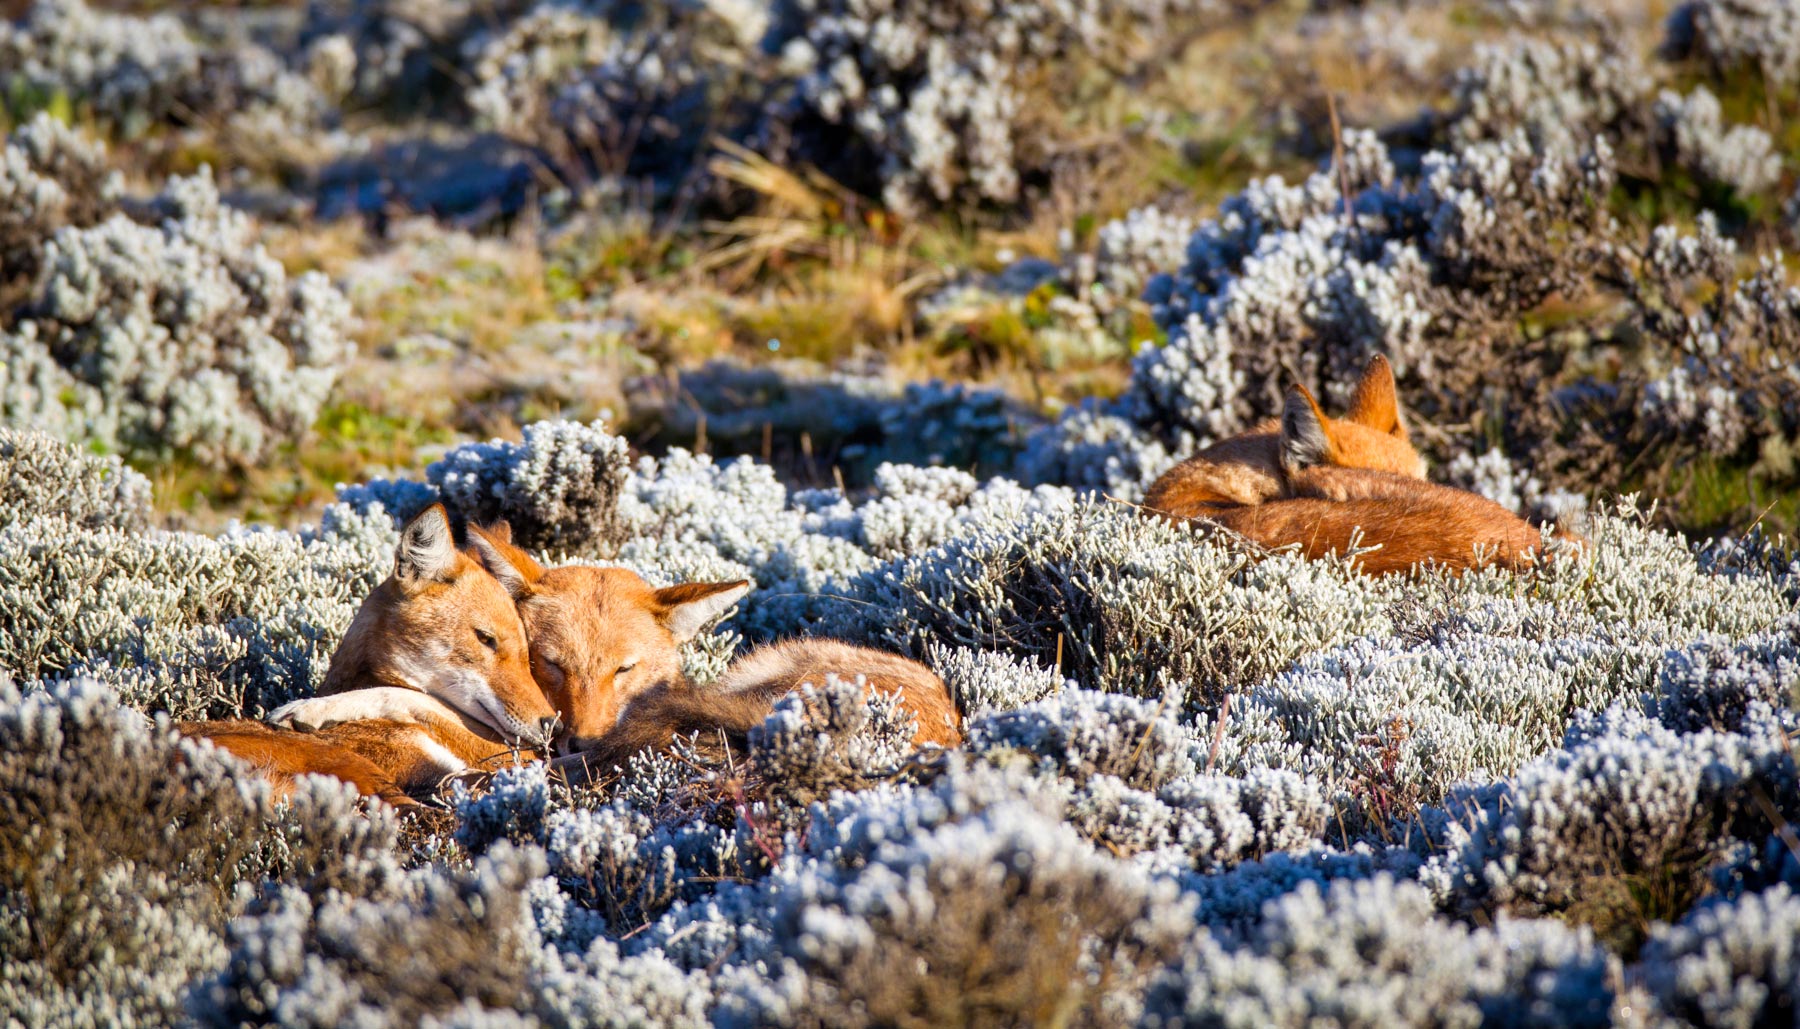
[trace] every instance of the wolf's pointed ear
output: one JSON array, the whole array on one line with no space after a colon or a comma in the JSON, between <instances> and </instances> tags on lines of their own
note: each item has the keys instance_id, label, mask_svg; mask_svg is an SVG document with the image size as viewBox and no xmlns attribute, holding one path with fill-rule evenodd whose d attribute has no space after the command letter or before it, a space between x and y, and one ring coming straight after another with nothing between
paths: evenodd
<instances>
[{"instance_id":1,"label":"wolf's pointed ear","mask_svg":"<svg viewBox=\"0 0 1800 1029\"><path fill-rule=\"evenodd\" d=\"M1409 436L1400 415L1394 376L1391 365L1385 357L1379 354L1372 357L1352 396L1347 419L1379 432L1387 433L1403 439Z\"/></svg>"},{"instance_id":2,"label":"wolf's pointed ear","mask_svg":"<svg viewBox=\"0 0 1800 1029\"><path fill-rule=\"evenodd\" d=\"M1313 396L1304 386L1296 384L1286 394L1281 420L1280 443L1280 459L1284 468L1291 472L1322 464L1335 463L1335 448L1326 426L1326 418Z\"/></svg>"},{"instance_id":3,"label":"wolf's pointed ear","mask_svg":"<svg viewBox=\"0 0 1800 1029\"><path fill-rule=\"evenodd\" d=\"M749 591L751 584L746 579L728 582L679 584L656 591L655 600L660 609L658 617L679 643L693 638L708 624L723 614Z\"/></svg>"},{"instance_id":4,"label":"wolf's pointed ear","mask_svg":"<svg viewBox=\"0 0 1800 1029\"><path fill-rule=\"evenodd\" d=\"M486 528L470 525L468 529L469 548L486 569L502 584L515 601L531 595L533 585L544 573L542 566L527 553L509 543L510 529L506 538L500 538L491 527Z\"/></svg>"},{"instance_id":5,"label":"wolf's pointed ear","mask_svg":"<svg viewBox=\"0 0 1800 1029\"><path fill-rule=\"evenodd\" d=\"M490 540L511 545L513 541L513 535L509 520L502 519L479 528Z\"/></svg>"},{"instance_id":6,"label":"wolf's pointed ear","mask_svg":"<svg viewBox=\"0 0 1800 1029\"><path fill-rule=\"evenodd\" d=\"M395 555L394 575L404 586L413 587L445 578L454 570L458 557L447 512L441 503L432 505L413 517L402 530Z\"/></svg>"}]
</instances>

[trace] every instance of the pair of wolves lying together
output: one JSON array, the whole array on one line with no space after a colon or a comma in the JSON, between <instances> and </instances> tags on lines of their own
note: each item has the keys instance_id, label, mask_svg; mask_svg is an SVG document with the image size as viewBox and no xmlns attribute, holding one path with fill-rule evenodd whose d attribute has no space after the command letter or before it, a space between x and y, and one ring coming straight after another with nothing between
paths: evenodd
<instances>
[{"instance_id":1,"label":"pair of wolves lying together","mask_svg":"<svg viewBox=\"0 0 1800 1029\"><path fill-rule=\"evenodd\" d=\"M799 639L758 648L734 662L718 682L698 688L680 670L679 647L736 603L751 588L747 581L683 584L656 590L630 570L576 565L547 569L512 544L507 526L469 527L466 548L456 547L448 514L435 504L403 528L392 575L364 601L334 656L317 697L289 703L272 714L270 724L249 720L181 723L183 734L207 739L251 764L285 793L299 774L328 774L402 807L436 790L447 778L525 760L547 759L576 782L611 770L641 750L666 747L679 735L720 731L739 740L767 716L780 696L832 674L896 697L915 722L915 743L954 746L961 742L960 719L943 681L916 661L835 641Z\"/></svg>"},{"instance_id":2,"label":"pair of wolves lying together","mask_svg":"<svg viewBox=\"0 0 1800 1029\"><path fill-rule=\"evenodd\" d=\"M448 514L435 504L403 528L392 575L366 599L332 660L319 696L279 708L269 724L247 720L181 723L182 732L211 741L255 766L284 792L298 774L329 774L397 805L411 805L454 775L542 757L574 781L612 770L633 755L695 732L741 739L786 693L833 675L892 696L914 719L916 745L961 743L961 718L942 680L916 661L831 640L798 639L762 647L735 661L719 681L699 687L681 673L678 647L724 613L751 588L747 581L682 584L656 590L630 570L576 565L547 569L512 544L507 526L469 527L465 547L456 547ZM1360 381L1344 419L1327 419L1303 386L1289 391L1281 418L1215 445L1164 474L1147 493L1144 508L1169 519L1207 519L1270 548L1297 546L1309 557L1356 550L1362 571L1380 576L1427 562L1460 570L1495 564L1516 569L1533 562L1543 534L1519 517L1478 495L1428 482L1398 411L1391 368L1377 356Z\"/></svg>"}]
</instances>

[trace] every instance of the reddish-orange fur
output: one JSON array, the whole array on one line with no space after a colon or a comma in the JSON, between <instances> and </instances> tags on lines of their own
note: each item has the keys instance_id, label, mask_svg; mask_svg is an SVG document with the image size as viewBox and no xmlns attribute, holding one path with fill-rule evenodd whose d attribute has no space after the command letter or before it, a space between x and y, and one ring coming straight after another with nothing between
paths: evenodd
<instances>
[{"instance_id":1,"label":"reddish-orange fur","mask_svg":"<svg viewBox=\"0 0 1800 1029\"><path fill-rule=\"evenodd\" d=\"M394 686L429 693L513 737L532 737L538 725L553 721L557 715L532 676L525 632L513 597L477 556L456 549L448 543L449 520L441 505L434 505L412 519L404 533L394 573L366 598L334 654L318 695L327 696L372 686ZM408 540L416 526L441 524L444 538L434 541L443 551L427 568L408 563ZM447 694L442 681L454 677L479 685L492 699L484 704Z\"/></svg>"},{"instance_id":2,"label":"reddish-orange fur","mask_svg":"<svg viewBox=\"0 0 1800 1029\"><path fill-rule=\"evenodd\" d=\"M255 767L258 773L270 782L278 798L292 794L296 776L314 774L330 776L351 784L364 796L377 797L399 807L415 804L386 771L365 757L329 739L305 733L271 727L258 721L240 720L177 723L176 729L185 735L206 740Z\"/></svg>"},{"instance_id":3,"label":"reddish-orange fur","mask_svg":"<svg viewBox=\"0 0 1800 1029\"><path fill-rule=\"evenodd\" d=\"M720 684L702 689L691 685L680 671L679 644L746 592L748 582L692 583L656 589L627 569L569 566L547 570L510 542L510 530L503 524L485 529L470 527L471 545L491 573L511 590L527 628L532 665L545 696L561 718L565 751L595 746L627 756L646 747L666 746L678 732L721 729L738 738L768 715L778 697L832 671L848 679L864 674L869 689L898 694L903 707L915 716L917 743L960 744L960 719L943 682L922 665L899 656L825 640L798 640L762 648L735 663ZM324 725L316 734L370 762L410 794L428 793L444 779L443 750L471 769L548 755L511 748L484 726L447 707L422 704L401 716L371 705L368 716Z\"/></svg>"},{"instance_id":4,"label":"reddish-orange fur","mask_svg":"<svg viewBox=\"0 0 1800 1029\"><path fill-rule=\"evenodd\" d=\"M806 685L823 685L831 674L847 682L863 676L866 691L898 696L901 708L915 717L914 745L958 746L962 741L960 716L943 681L925 666L900 656L831 640L797 639L762 647L738 660L719 681L702 687L680 677L646 691L627 704L615 727L556 764L576 780L611 770L641 751L665 748L677 738L699 733L698 744L707 748L720 740L739 747L751 729L763 721L781 697Z\"/></svg>"},{"instance_id":5,"label":"reddish-orange fur","mask_svg":"<svg viewBox=\"0 0 1800 1029\"><path fill-rule=\"evenodd\" d=\"M450 545L448 516L439 504L416 516L403 531L394 572L364 602L335 654L318 698L285 706L275 717L300 722L304 713L330 699L336 708L355 695L397 691L420 698L423 712L409 711L405 720L377 717L325 723L309 733L247 721L188 723L182 731L209 739L251 761L279 786L302 772L333 775L353 784L364 794L391 800L404 793L425 794L436 788L448 773L536 755L508 744L540 726L555 724L558 716L532 678L524 631L512 592L482 562L504 560L488 553L466 554ZM483 697L438 696L446 682L467 692L477 686ZM510 722L514 730L503 737L495 722Z\"/></svg>"},{"instance_id":6,"label":"reddish-orange fur","mask_svg":"<svg viewBox=\"0 0 1800 1029\"><path fill-rule=\"evenodd\" d=\"M1428 563L1461 571L1494 565L1518 571L1535 563L1543 554L1543 536L1539 529L1492 501L1468 491L1383 473L1318 467L1299 482L1303 495L1262 504L1220 509L1206 517L1268 548L1296 545L1309 558L1348 552L1353 539L1376 550L1359 555L1358 565L1366 575L1387 575ZM1572 534L1558 533L1565 538L1580 540Z\"/></svg>"},{"instance_id":7,"label":"reddish-orange fur","mask_svg":"<svg viewBox=\"0 0 1800 1029\"><path fill-rule=\"evenodd\" d=\"M1310 393L1298 385L1291 390L1284 419L1271 419L1244 433L1219 442L1164 473L1147 491L1142 507L1175 518L1206 516L1221 507L1261 504L1293 495L1289 481L1302 467L1288 441L1289 418L1303 419L1318 431L1306 458L1311 463L1377 470L1423 480L1424 463L1412 446L1398 409L1392 369L1384 357L1372 358L1352 397L1350 410L1343 419L1326 419Z\"/></svg>"},{"instance_id":8,"label":"reddish-orange fur","mask_svg":"<svg viewBox=\"0 0 1800 1029\"><path fill-rule=\"evenodd\" d=\"M960 720L943 682L921 664L899 656L827 640L795 640L760 648L735 662L720 682L696 690L680 674L679 638L670 619L692 604L721 600L720 612L748 588L748 582L686 583L656 590L629 569L571 565L545 570L528 555L511 545L509 528L503 525L474 530L526 577L530 592L520 603L538 681L565 719L569 747L578 749L621 725L623 711L635 720L651 708L634 704L634 699L653 690L662 695L691 693L691 719L704 719L708 703L715 707L722 727L760 710L751 725L765 717L778 697L831 671L848 678L864 674L871 690L895 693L917 722L916 743L960 744ZM742 697L722 698L742 692L758 699L746 706Z\"/></svg>"},{"instance_id":9,"label":"reddish-orange fur","mask_svg":"<svg viewBox=\"0 0 1800 1029\"><path fill-rule=\"evenodd\" d=\"M1384 575L1428 563L1459 570L1496 565L1517 570L1538 560L1543 550L1542 533L1523 519L1481 496L1424 480L1423 462L1411 445L1398 408L1391 368L1379 355L1370 361L1344 419L1327 419L1309 392L1297 385L1289 391L1282 418L1223 441L1164 474L1148 491L1143 505L1149 512L1173 519L1203 518L1270 548L1296 546L1310 558L1348 551L1353 540L1373 549L1359 558L1359 567L1367 574Z\"/></svg>"}]
</instances>

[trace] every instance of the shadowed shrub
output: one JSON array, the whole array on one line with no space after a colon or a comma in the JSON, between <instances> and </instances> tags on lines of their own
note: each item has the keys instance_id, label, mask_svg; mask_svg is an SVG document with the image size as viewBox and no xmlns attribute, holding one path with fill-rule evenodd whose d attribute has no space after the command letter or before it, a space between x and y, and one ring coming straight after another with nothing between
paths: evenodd
<instances>
[{"instance_id":1,"label":"shadowed shrub","mask_svg":"<svg viewBox=\"0 0 1800 1029\"><path fill-rule=\"evenodd\" d=\"M286 808L272 805L265 786L234 761L117 705L115 695L91 682L80 681L27 694L0 682L0 953L0 1014L27 1024L66 1024L70 1021L166 1023L178 1017L189 982L221 966L225 957L224 925L240 901L235 891L275 877L297 894L376 889L392 875L393 817L381 812L368 819L353 812L354 794L337 784L307 782Z\"/></svg>"}]
</instances>

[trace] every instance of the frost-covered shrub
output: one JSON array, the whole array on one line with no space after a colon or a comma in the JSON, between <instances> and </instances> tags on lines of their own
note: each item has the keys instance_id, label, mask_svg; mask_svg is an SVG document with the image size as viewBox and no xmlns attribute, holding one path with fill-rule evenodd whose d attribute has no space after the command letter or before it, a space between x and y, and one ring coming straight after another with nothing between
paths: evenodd
<instances>
[{"instance_id":1,"label":"frost-covered shrub","mask_svg":"<svg viewBox=\"0 0 1800 1029\"><path fill-rule=\"evenodd\" d=\"M272 1022L295 1026L416 1025L429 1015L452 1021L481 1009L528 1010L533 987L530 967L538 946L525 901L525 886L545 870L542 852L498 845L466 871L427 870L413 873L387 896L362 901L336 892L313 898L293 888L277 887L231 924L228 933L229 955L217 977L196 987L193 1013L202 1024L219 1025Z\"/></svg>"},{"instance_id":2,"label":"frost-covered shrub","mask_svg":"<svg viewBox=\"0 0 1800 1029\"><path fill-rule=\"evenodd\" d=\"M41 274L16 319L0 311L0 395L5 421L158 459L179 455L219 468L251 464L308 430L355 347L347 337L349 304L323 275L311 271L292 280L257 241L253 222L223 204L208 171L192 177L171 179L138 222L119 212L92 226L61 227L43 248Z\"/></svg>"},{"instance_id":3,"label":"frost-covered shrub","mask_svg":"<svg viewBox=\"0 0 1800 1029\"><path fill-rule=\"evenodd\" d=\"M896 775L912 750L912 717L899 709L894 695L866 696L866 683L860 680L842 680L830 673L822 683L812 684L777 701L769 717L749 732L748 757L752 770L765 781L772 797L803 806L840 790L855 790Z\"/></svg>"},{"instance_id":4,"label":"frost-covered shrub","mask_svg":"<svg viewBox=\"0 0 1800 1029\"><path fill-rule=\"evenodd\" d=\"M675 448L661 459L642 458L629 479L618 510L629 535L619 559L635 567L661 569L674 580L752 578L758 587L747 597L736 625L753 637L797 630L806 618L817 619L831 599L813 596L832 579L845 579L876 564L875 559L849 539L847 527L835 532L807 532L808 523L823 529L826 517L789 505L787 491L769 467L744 458L722 463Z\"/></svg>"},{"instance_id":5,"label":"frost-covered shrub","mask_svg":"<svg viewBox=\"0 0 1800 1029\"><path fill-rule=\"evenodd\" d=\"M1099 307L1139 298L1155 276L1179 267L1185 262L1189 242L1197 227L1197 219L1191 214L1164 210L1153 205L1132 210L1125 216L1103 225L1097 232L1096 248L1090 267L1078 267L1074 276L1076 288L1088 291L1103 290L1105 295L1095 299Z\"/></svg>"},{"instance_id":6,"label":"frost-covered shrub","mask_svg":"<svg viewBox=\"0 0 1800 1029\"><path fill-rule=\"evenodd\" d=\"M1383 876L1337 883L1324 892L1312 881L1264 906L1261 922L1239 941L1202 931L1184 950L1181 960L1158 978L1147 999L1148 1025L1359 1026L1608 1025L1612 996L1612 972L1606 953L1588 933L1548 921L1501 920L1490 928L1473 929L1435 916L1427 891Z\"/></svg>"},{"instance_id":7,"label":"frost-covered shrub","mask_svg":"<svg viewBox=\"0 0 1800 1029\"><path fill-rule=\"evenodd\" d=\"M131 706L192 718L257 715L297 696L309 695L322 679L332 650L362 599L385 574L396 538L391 528L356 520L346 512L332 524L342 533L303 539L281 532L244 532L215 539L187 533L132 533L113 528L84 529L58 518L42 517L0 528L0 670L27 682L88 674L111 684Z\"/></svg>"},{"instance_id":8,"label":"frost-covered shrub","mask_svg":"<svg viewBox=\"0 0 1800 1029\"><path fill-rule=\"evenodd\" d=\"M1523 132L1425 155L1417 181L1401 181L1383 145L1369 132L1346 133L1343 170L1324 169L1295 187L1276 178L1260 181L1221 203L1218 216L1202 223L1190 241L1185 265L1153 280L1145 295L1170 340L1140 350L1118 413L1174 443L1211 441L1277 412L1290 373L1330 402L1343 403L1370 353L1386 353L1405 381L1425 387L1422 406L1465 406L1471 365L1481 367L1462 327L1511 317L1592 268L1582 257L1599 220L1594 200L1609 190L1614 171L1603 138L1589 150L1534 146ZM1343 216L1346 179L1355 217Z\"/></svg>"},{"instance_id":9,"label":"frost-covered shrub","mask_svg":"<svg viewBox=\"0 0 1800 1029\"><path fill-rule=\"evenodd\" d=\"M1759 704L1774 709L1796 704L1796 689L1800 687L1800 617L1791 616L1764 632L1729 647L1705 640L1683 650L1671 651L1665 660L1657 684L1654 709L1657 720L1677 732L1690 733L1710 729L1720 732L1739 732L1750 714Z\"/></svg>"},{"instance_id":10,"label":"frost-covered shrub","mask_svg":"<svg viewBox=\"0 0 1800 1029\"><path fill-rule=\"evenodd\" d=\"M1307 655L1235 697L1217 759L1221 770L1237 774L1256 768L1288 769L1315 781L1353 823L1359 813L1404 835L1421 804L1437 804L1458 784L1504 778L1559 744L1576 710L1600 710L1654 691L1669 649L1715 633L1730 639L1755 636L1793 609L1779 584L1753 574L1732 578L1704 572L1677 539L1617 519L1597 521L1584 565L1557 565L1521 597L1514 576L1467 575L1455 580L1420 578L1395 616L1401 639L1365 638Z\"/></svg>"},{"instance_id":11,"label":"frost-covered shrub","mask_svg":"<svg viewBox=\"0 0 1800 1029\"><path fill-rule=\"evenodd\" d=\"M1690 1024L1747 1026L1780 1023L1800 1007L1800 901L1787 886L1779 884L1764 892L1749 894L1736 899L1705 902L1673 926L1654 926L1640 965L1641 979L1654 995L1663 1014Z\"/></svg>"},{"instance_id":12,"label":"frost-covered shrub","mask_svg":"<svg viewBox=\"0 0 1800 1029\"><path fill-rule=\"evenodd\" d=\"M522 443L499 442L460 445L427 468L427 478L454 512L481 525L507 519L521 547L607 557L617 548L620 536L617 509L629 466L627 445L624 439L607 433L598 421L588 425L567 421L535 422L524 429Z\"/></svg>"},{"instance_id":13,"label":"frost-covered shrub","mask_svg":"<svg viewBox=\"0 0 1800 1029\"><path fill-rule=\"evenodd\" d=\"M561 930L576 940L604 929L620 933L646 924L676 900L687 879L737 874L737 864L719 853L727 834L699 826L659 827L645 812L622 798L604 806L557 812L549 824L548 849L551 873L573 907L569 914L576 919ZM595 923L592 929L578 924L582 917ZM684 854L690 861L687 869L682 868Z\"/></svg>"},{"instance_id":14,"label":"frost-covered shrub","mask_svg":"<svg viewBox=\"0 0 1800 1029\"><path fill-rule=\"evenodd\" d=\"M516 22L463 44L471 80L464 101L477 117L514 136L530 141L557 155L568 173L650 176L666 191L694 178L717 134L738 135L763 87L757 76L759 31L756 22L768 16L749 4L736 9L750 15L750 24L734 22L732 4L698 3L632 7L607 3L574 4L538 3Z\"/></svg>"},{"instance_id":15,"label":"frost-covered shrub","mask_svg":"<svg viewBox=\"0 0 1800 1029\"><path fill-rule=\"evenodd\" d=\"M94 9L82 0L36 0L22 20L0 23L0 67L7 69L9 89L44 98L64 97L95 116L134 134L165 121L184 123L256 115L280 125L316 126L323 114L323 98L305 78L294 74L269 50L244 40L212 48L193 38L177 17L164 13L142 17Z\"/></svg>"},{"instance_id":16,"label":"frost-covered shrub","mask_svg":"<svg viewBox=\"0 0 1800 1029\"><path fill-rule=\"evenodd\" d=\"M867 1025L917 1018L924 1024L1034 1024L1061 1017L1087 1022L1128 1018L1144 974L1176 953L1192 926L1192 915L1171 886L1097 852L1068 829L1016 802L997 805L950 824L875 845L864 863L801 874L774 894L772 933L782 956L806 972L799 996L747 1016L790 1024Z\"/></svg>"},{"instance_id":17,"label":"frost-covered shrub","mask_svg":"<svg viewBox=\"0 0 1800 1029\"><path fill-rule=\"evenodd\" d=\"M454 808L457 824L455 840L466 850L475 855L483 854L498 841L508 840L516 844L545 844L548 837L547 817L549 813L552 791L546 766L539 761L528 765L504 767L496 771L479 794L472 792L465 781L452 782Z\"/></svg>"},{"instance_id":18,"label":"frost-covered shrub","mask_svg":"<svg viewBox=\"0 0 1800 1029\"><path fill-rule=\"evenodd\" d=\"M353 814L351 794L338 784L308 783L286 808L275 808L264 785L208 746L178 739L167 724L119 707L115 694L84 679L23 695L9 682L0 684L0 951L0 1011L19 1024L165 1023L179 1018L189 981L217 969L225 959L224 929L238 887L279 875L296 893L370 889L391 875L392 816Z\"/></svg>"},{"instance_id":19,"label":"frost-covered shrub","mask_svg":"<svg viewBox=\"0 0 1800 1029\"><path fill-rule=\"evenodd\" d=\"M1079 782L1096 775L1111 776L1136 789L1154 791L1177 778L1190 777L1198 771L1189 736L1178 719L1183 706L1178 698L1166 697L1160 702L1073 688L1055 697L987 717L968 726L968 747L975 752L1014 750L1033 756L1055 770L1055 774Z\"/></svg>"},{"instance_id":20,"label":"frost-covered shrub","mask_svg":"<svg viewBox=\"0 0 1800 1029\"><path fill-rule=\"evenodd\" d=\"M128 532L144 528L151 518L151 488L148 480L113 456L103 457L86 454L61 441L37 433L0 429L0 528L39 518L56 518L82 529L114 529Z\"/></svg>"},{"instance_id":21,"label":"frost-covered shrub","mask_svg":"<svg viewBox=\"0 0 1800 1029\"><path fill-rule=\"evenodd\" d=\"M546 947L539 950L531 972L535 1015L545 1025L594 1027L598 1029L633 1029L644 1026L665 1026L674 1029L704 1029L709 1023L705 1015L711 995L705 973L683 970L655 951L624 957L613 940L597 938L578 954ZM541 929L552 908L539 903L534 910ZM560 903L565 895L549 890L551 903Z\"/></svg>"},{"instance_id":22,"label":"frost-covered shrub","mask_svg":"<svg viewBox=\"0 0 1800 1029\"><path fill-rule=\"evenodd\" d=\"M1516 36L1502 44L1476 45L1473 64L1457 73L1455 90L1456 108L1450 116L1452 131L1459 140L1502 139L1523 127L1538 143L1566 147L1590 134L1631 132L1630 120L1644 118L1642 99L1651 93L1653 80L1640 58L1627 47L1576 38L1562 41Z\"/></svg>"},{"instance_id":23,"label":"frost-covered shrub","mask_svg":"<svg viewBox=\"0 0 1800 1029\"><path fill-rule=\"evenodd\" d=\"M1800 12L1783 0L1688 0L1670 12L1664 44L1666 56L1701 61L1718 77L1745 70L1758 71L1770 88L1777 89L1793 83L1800 74Z\"/></svg>"},{"instance_id":24,"label":"frost-covered shrub","mask_svg":"<svg viewBox=\"0 0 1800 1029\"><path fill-rule=\"evenodd\" d=\"M1031 434L1017 462L1020 477L1024 482L1063 484L1079 490L1101 492L1128 502L1137 502L1154 479L1175 464L1191 447L1178 446L1173 453L1157 436L1124 417L1093 404L1084 404L1054 423Z\"/></svg>"},{"instance_id":25,"label":"frost-covered shrub","mask_svg":"<svg viewBox=\"0 0 1800 1029\"><path fill-rule=\"evenodd\" d=\"M1072 684L1053 669L1035 664L1028 659L997 651L931 646L924 659L945 682L958 709L968 720L994 712L1011 710L1045 698Z\"/></svg>"},{"instance_id":26,"label":"frost-covered shrub","mask_svg":"<svg viewBox=\"0 0 1800 1029\"><path fill-rule=\"evenodd\" d=\"M1718 99L1703 86L1684 97L1672 91L1664 91L1655 103L1655 112L1675 163L1692 170L1702 180L1725 185L1745 195L1756 194L1777 184L1781 175L1781 157L1767 131L1743 124L1726 128Z\"/></svg>"},{"instance_id":27,"label":"frost-covered shrub","mask_svg":"<svg viewBox=\"0 0 1800 1029\"><path fill-rule=\"evenodd\" d=\"M303 35L306 63L321 79L334 80L358 106L382 106L398 114L423 111L450 115L531 145L568 180L629 175L653 179L662 194L697 180L713 135L740 138L765 86L749 66L762 64L758 44L769 15L762 4L696 3L650 5L568 0L488 0L473 4L449 4L426 0L347 0L310 4Z\"/></svg>"},{"instance_id":28,"label":"frost-covered shrub","mask_svg":"<svg viewBox=\"0 0 1800 1029\"><path fill-rule=\"evenodd\" d=\"M41 114L9 133L0 152L0 320L31 292L40 269L44 245L59 230L68 226L87 227L102 221L114 207L121 191L119 175L106 167L105 151L46 114Z\"/></svg>"},{"instance_id":29,"label":"frost-covered shrub","mask_svg":"<svg viewBox=\"0 0 1800 1029\"><path fill-rule=\"evenodd\" d=\"M1525 913L1563 912L1629 938L1646 919L1679 914L1707 887L1706 871L1734 838L1764 839L1772 828L1752 793L1792 806L1797 787L1794 753L1783 726L1765 706L1746 718L1742 733L1725 734L1706 729L1684 736L1625 708L1575 723L1563 749L1527 766L1503 788L1449 801L1448 854L1431 862L1423 877L1451 909L1505 909Z\"/></svg>"},{"instance_id":30,"label":"frost-covered shrub","mask_svg":"<svg viewBox=\"0 0 1800 1029\"><path fill-rule=\"evenodd\" d=\"M1621 246L1611 255L1631 302L1633 323L1662 347L1664 364L1625 378L1619 393L1639 422L1627 440L1653 440L1717 458L1733 459L1770 439L1785 440L1800 430L1800 375L1794 360L1800 353L1800 294L1779 264L1766 257L1748 278L1735 277L1736 246L1720 234L1715 218L1703 212L1692 236L1667 226L1658 227L1641 255ZM1711 298L1697 306L1686 300L1694 288L1708 288Z\"/></svg>"},{"instance_id":31,"label":"frost-covered shrub","mask_svg":"<svg viewBox=\"0 0 1800 1029\"><path fill-rule=\"evenodd\" d=\"M1267 674L1300 654L1387 625L1382 600L1386 587L1333 564L1280 556L1258 562L1189 528L1146 518L1120 504L1083 500L1061 510L1030 513L1019 519L979 523L933 550L898 560L859 579L852 590L868 636L921 653L932 643L1006 650L1044 666L1059 667L1083 686L1158 698L1169 685L1186 690L1186 703L1216 700L1224 691Z\"/></svg>"},{"instance_id":32,"label":"frost-covered shrub","mask_svg":"<svg viewBox=\"0 0 1800 1029\"><path fill-rule=\"evenodd\" d=\"M872 177L887 204L904 210L953 202L973 205L1014 203L1031 180L1046 171L1051 157L1048 134L1040 130L1026 97L1026 83L1037 76L1074 68L1090 55L1128 66L1173 14L1210 5L1163 0L1114 8L1087 0L1055 4L994 4L964 0L935 0L929 4L854 3L843 0L788 0L776 6L783 72L795 78L794 96L780 105L775 117L795 138L801 156L857 175L859 187Z\"/></svg>"}]
</instances>

